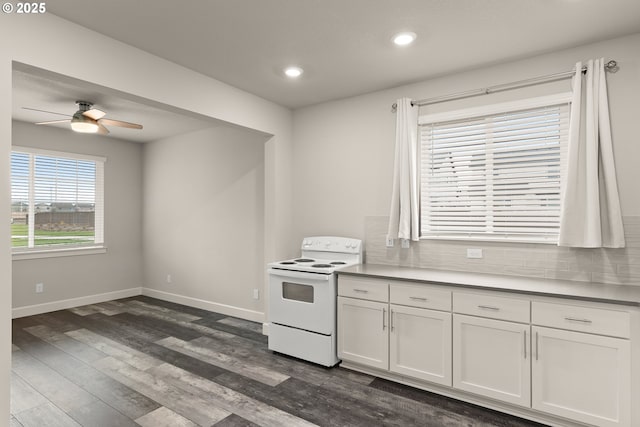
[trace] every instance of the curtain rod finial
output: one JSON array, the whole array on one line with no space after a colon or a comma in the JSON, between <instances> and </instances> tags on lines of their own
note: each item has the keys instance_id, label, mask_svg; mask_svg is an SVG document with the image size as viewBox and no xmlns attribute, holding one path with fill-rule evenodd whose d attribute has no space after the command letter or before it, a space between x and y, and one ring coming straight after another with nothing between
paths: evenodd
<instances>
[{"instance_id":1,"label":"curtain rod finial","mask_svg":"<svg viewBox=\"0 0 640 427\"><path fill-rule=\"evenodd\" d=\"M619 69L617 62L614 60L610 60L605 64L605 68L610 72L614 73L618 71Z\"/></svg>"}]
</instances>

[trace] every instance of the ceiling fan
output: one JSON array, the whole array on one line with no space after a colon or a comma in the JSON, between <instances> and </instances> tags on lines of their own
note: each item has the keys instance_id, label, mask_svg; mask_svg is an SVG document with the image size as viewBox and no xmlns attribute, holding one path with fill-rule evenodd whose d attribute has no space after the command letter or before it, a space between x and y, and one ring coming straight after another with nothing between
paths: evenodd
<instances>
[{"instance_id":1,"label":"ceiling fan","mask_svg":"<svg viewBox=\"0 0 640 427\"><path fill-rule=\"evenodd\" d=\"M96 133L105 135L110 132L104 125L123 127L133 129L142 129L143 125L105 118L106 113L98 109L94 109L92 103L84 101L75 101L78 106L78 111L71 116L64 114L24 107L23 109L61 115L71 117L70 119L49 121L34 123L37 125L46 125L60 123L70 123L71 129L77 132L86 133Z\"/></svg>"}]
</instances>

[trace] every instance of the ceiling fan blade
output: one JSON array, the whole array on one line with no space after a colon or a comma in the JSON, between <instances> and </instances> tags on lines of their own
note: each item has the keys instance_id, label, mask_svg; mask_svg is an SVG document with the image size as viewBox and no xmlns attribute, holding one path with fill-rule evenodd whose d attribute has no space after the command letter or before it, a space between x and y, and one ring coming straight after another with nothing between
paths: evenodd
<instances>
[{"instance_id":1,"label":"ceiling fan blade","mask_svg":"<svg viewBox=\"0 0 640 427\"><path fill-rule=\"evenodd\" d=\"M97 133L102 135L106 135L110 133L108 129L99 122L98 123L98 129Z\"/></svg>"},{"instance_id":2,"label":"ceiling fan blade","mask_svg":"<svg viewBox=\"0 0 640 427\"><path fill-rule=\"evenodd\" d=\"M65 120L60 120L50 121L40 122L34 123L37 125L45 125L61 123L70 123L71 121L71 119L67 119Z\"/></svg>"},{"instance_id":3,"label":"ceiling fan blade","mask_svg":"<svg viewBox=\"0 0 640 427\"><path fill-rule=\"evenodd\" d=\"M99 123L106 125L116 126L121 127L135 129L142 129L143 127L142 125L138 124L121 121L117 120L107 119L102 118L104 119L99 119Z\"/></svg>"},{"instance_id":4,"label":"ceiling fan blade","mask_svg":"<svg viewBox=\"0 0 640 427\"><path fill-rule=\"evenodd\" d=\"M69 117L71 117L71 115L60 113L43 110L36 109L27 107L22 107L22 109L33 111L46 113L50 114L54 114Z\"/></svg>"},{"instance_id":5,"label":"ceiling fan blade","mask_svg":"<svg viewBox=\"0 0 640 427\"><path fill-rule=\"evenodd\" d=\"M107 114L106 113L100 110L96 109L91 109L82 113L85 116L90 118L94 120L98 120L105 116Z\"/></svg>"}]
</instances>

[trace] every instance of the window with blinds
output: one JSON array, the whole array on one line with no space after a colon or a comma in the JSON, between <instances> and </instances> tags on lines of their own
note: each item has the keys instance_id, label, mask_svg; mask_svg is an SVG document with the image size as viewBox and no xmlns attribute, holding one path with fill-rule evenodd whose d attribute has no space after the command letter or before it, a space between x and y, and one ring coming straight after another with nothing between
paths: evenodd
<instances>
[{"instance_id":1,"label":"window with blinds","mask_svg":"<svg viewBox=\"0 0 640 427\"><path fill-rule=\"evenodd\" d=\"M103 189L104 159L93 157L15 147L11 154L11 182L12 214L11 225L12 247L15 251L51 249L102 245L103 241Z\"/></svg>"},{"instance_id":2,"label":"window with blinds","mask_svg":"<svg viewBox=\"0 0 640 427\"><path fill-rule=\"evenodd\" d=\"M563 171L568 137L569 109L568 102L558 103L557 97L543 99L494 106L492 113L483 115L481 110L471 110L466 118L464 112L456 112L454 120L430 121L428 116L421 118L420 132L421 144L421 235L426 238L452 238L557 243Z\"/></svg>"}]
</instances>

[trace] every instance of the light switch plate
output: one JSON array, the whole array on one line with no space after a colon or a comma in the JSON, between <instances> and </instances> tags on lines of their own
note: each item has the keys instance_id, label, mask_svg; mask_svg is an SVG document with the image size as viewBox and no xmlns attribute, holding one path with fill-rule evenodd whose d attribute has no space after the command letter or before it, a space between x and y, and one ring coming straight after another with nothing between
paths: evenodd
<instances>
[{"instance_id":1,"label":"light switch plate","mask_svg":"<svg viewBox=\"0 0 640 427\"><path fill-rule=\"evenodd\" d=\"M408 239L401 239L401 247L404 249L408 249L410 246L410 240Z\"/></svg>"},{"instance_id":2,"label":"light switch plate","mask_svg":"<svg viewBox=\"0 0 640 427\"><path fill-rule=\"evenodd\" d=\"M391 248L394 247L394 239L389 237L387 237L386 240L386 246L387 248Z\"/></svg>"}]
</instances>

